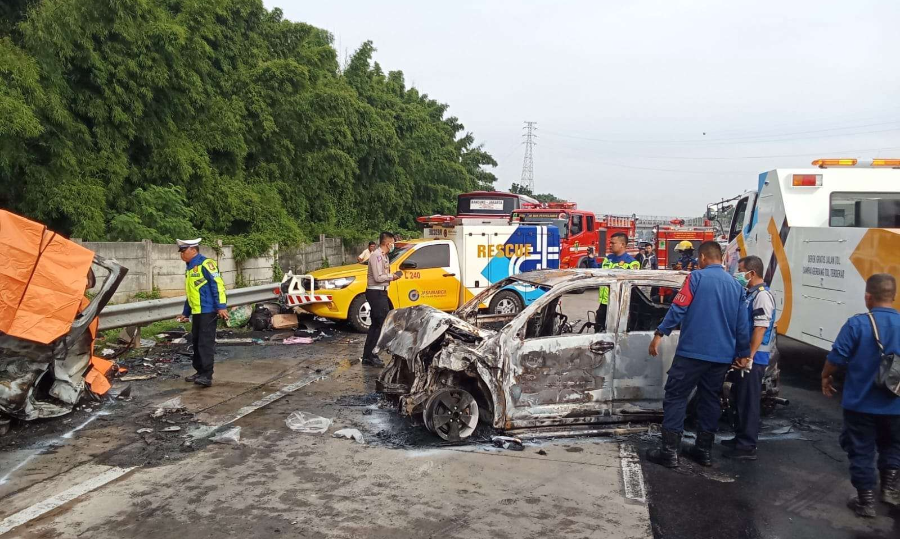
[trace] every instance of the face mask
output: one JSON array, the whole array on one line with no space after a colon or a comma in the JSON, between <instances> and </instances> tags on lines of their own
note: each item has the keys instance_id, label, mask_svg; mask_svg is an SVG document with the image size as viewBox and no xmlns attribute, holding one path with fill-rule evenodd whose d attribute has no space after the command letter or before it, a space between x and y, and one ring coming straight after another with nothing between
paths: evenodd
<instances>
[{"instance_id":1,"label":"face mask","mask_svg":"<svg viewBox=\"0 0 900 539\"><path fill-rule=\"evenodd\" d=\"M392 242L392 244L390 244L388 252L390 253L394 251L395 250L395 246Z\"/></svg>"},{"instance_id":2,"label":"face mask","mask_svg":"<svg viewBox=\"0 0 900 539\"><path fill-rule=\"evenodd\" d=\"M734 277L741 286L746 288L748 286L749 282L747 275L750 272L744 272L742 273L734 273Z\"/></svg>"}]
</instances>

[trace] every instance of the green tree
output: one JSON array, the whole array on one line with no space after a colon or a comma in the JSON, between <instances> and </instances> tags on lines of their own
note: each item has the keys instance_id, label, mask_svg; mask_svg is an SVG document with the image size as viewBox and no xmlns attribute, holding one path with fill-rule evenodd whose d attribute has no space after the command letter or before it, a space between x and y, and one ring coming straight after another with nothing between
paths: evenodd
<instances>
[{"instance_id":1,"label":"green tree","mask_svg":"<svg viewBox=\"0 0 900 539\"><path fill-rule=\"evenodd\" d=\"M552 194L547 193L539 194L534 194L527 186L513 183L510 189L510 192L516 194L521 194L529 196L543 203L556 202L563 202L564 200L559 198Z\"/></svg>"}]
</instances>

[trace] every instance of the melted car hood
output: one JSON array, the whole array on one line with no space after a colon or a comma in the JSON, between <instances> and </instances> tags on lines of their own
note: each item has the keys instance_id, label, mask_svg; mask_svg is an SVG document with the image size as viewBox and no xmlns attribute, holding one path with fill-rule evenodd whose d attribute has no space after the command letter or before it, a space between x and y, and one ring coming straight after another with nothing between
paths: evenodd
<instances>
[{"instance_id":1,"label":"melted car hood","mask_svg":"<svg viewBox=\"0 0 900 539\"><path fill-rule=\"evenodd\" d=\"M448 331L452 328L457 332L470 338L474 341L480 341L494 334L493 331L479 328L451 314L443 312L428 305L419 305L411 307L398 309L390 312L386 320L377 346L382 350L407 359L413 359L423 350L429 347Z\"/></svg>"}]
</instances>

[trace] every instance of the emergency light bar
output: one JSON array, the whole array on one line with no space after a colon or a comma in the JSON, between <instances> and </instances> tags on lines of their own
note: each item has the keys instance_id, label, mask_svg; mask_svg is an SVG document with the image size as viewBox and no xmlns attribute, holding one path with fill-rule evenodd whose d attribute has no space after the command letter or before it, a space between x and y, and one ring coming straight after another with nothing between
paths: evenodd
<instances>
[{"instance_id":1,"label":"emergency light bar","mask_svg":"<svg viewBox=\"0 0 900 539\"><path fill-rule=\"evenodd\" d=\"M824 168L828 166L855 166L859 160L851 158L842 158L840 159L818 159L814 160L811 164L820 168Z\"/></svg>"},{"instance_id":2,"label":"emergency light bar","mask_svg":"<svg viewBox=\"0 0 900 539\"><path fill-rule=\"evenodd\" d=\"M577 209L577 204L573 202L551 202L546 205L552 209Z\"/></svg>"},{"instance_id":3,"label":"emergency light bar","mask_svg":"<svg viewBox=\"0 0 900 539\"><path fill-rule=\"evenodd\" d=\"M894 158L883 158L867 160L860 163L859 160L852 158L839 158L837 159L815 159L811 164L820 168L835 167L847 167L860 165L861 167L884 168L900 168L900 159Z\"/></svg>"},{"instance_id":4,"label":"emergency light bar","mask_svg":"<svg viewBox=\"0 0 900 539\"><path fill-rule=\"evenodd\" d=\"M430 216L423 216L416 219L418 223L429 224L446 224L455 222L456 216L435 215Z\"/></svg>"}]
</instances>

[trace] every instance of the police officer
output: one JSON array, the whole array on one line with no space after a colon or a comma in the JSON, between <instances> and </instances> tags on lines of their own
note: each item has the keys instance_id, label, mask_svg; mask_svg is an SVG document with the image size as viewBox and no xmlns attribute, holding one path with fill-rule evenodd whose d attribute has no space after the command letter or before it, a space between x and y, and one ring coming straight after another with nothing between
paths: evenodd
<instances>
[{"instance_id":1,"label":"police officer","mask_svg":"<svg viewBox=\"0 0 900 539\"><path fill-rule=\"evenodd\" d=\"M735 362L731 377L733 381L732 390L737 410L737 426L734 438L721 442L730 449L725 452L724 457L742 460L757 460L757 446L760 423L760 406L762 383L775 342L774 324L776 307L774 297L762 278L764 274L763 260L756 256L749 256L740 259L735 277L739 284L749 289L745 303L746 314L752 327L750 342L750 358Z\"/></svg>"},{"instance_id":2,"label":"police officer","mask_svg":"<svg viewBox=\"0 0 900 539\"><path fill-rule=\"evenodd\" d=\"M674 250L681 253L679 260L675 264L674 269L679 270L692 271L700 266L698 259L694 257L694 248L693 243L687 240L683 240L676 246Z\"/></svg>"},{"instance_id":3,"label":"police officer","mask_svg":"<svg viewBox=\"0 0 900 539\"><path fill-rule=\"evenodd\" d=\"M388 288L391 282L402 277L402 272L398 271L392 275L390 271L390 262L388 254L394 250L395 236L388 232L381 232L379 239L379 247L372 252L368 262L366 298L370 307L370 325L364 347L362 359L363 365L383 367L385 363L373 352L376 346L381 333L382 326L387 315L390 310L390 302L388 296Z\"/></svg>"},{"instance_id":4,"label":"police officer","mask_svg":"<svg viewBox=\"0 0 900 539\"><path fill-rule=\"evenodd\" d=\"M199 253L200 238L193 240L176 240L181 258L186 264L186 275L185 288L187 297L182 315L175 318L180 322L186 322L190 319L192 323L192 340L193 350L192 363L195 373L184 379L204 387L211 387L213 374L217 318L228 320L225 286L214 260L205 257Z\"/></svg>"},{"instance_id":5,"label":"police officer","mask_svg":"<svg viewBox=\"0 0 900 539\"><path fill-rule=\"evenodd\" d=\"M693 390L697 389L698 406L697 410L698 432L696 442L687 453L701 465L711 466L711 450L721 410L719 396L729 366L737 358L749 357L749 320L744 309L745 290L725 270L722 264L722 250L717 242L707 241L700 245L699 270L690 274L672 304L649 346L649 354L655 357L662 337L669 335L679 324L681 329L675 357L668 374L663 405L662 443L660 448L648 452L648 459L652 462L672 468L679 466L678 456L688 400Z\"/></svg>"},{"instance_id":6,"label":"police officer","mask_svg":"<svg viewBox=\"0 0 900 539\"><path fill-rule=\"evenodd\" d=\"M611 253L607 254L600 266L601 269L640 269L640 263L626 251L628 240L628 236L622 232L617 232L612 235L610 239L610 247ZM596 319L600 329L605 328L606 315L609 301L609 286L604 286L599 289L599 304ZM596 260L592 266L597 267Z\"/></svg>"},{"instance_id":7,"label":"police officer","mask_svg":"<svg viewBox=\"0 0 900 539\"><path fill-rule=\"evenodd\" d=\"M887 504L900 507L900 398L876 383L882 353L876 340L880 341L886 354L900 354L900 313L893 308L896 295L896 280L891 274L875 274L868 278L864 297L868 313L852 316L840 330L822 372L822 392L827 397L834 396L833 375L841 368L847 368L842 400L844 424L840 439L841 446L847 452L850 462L851 482L858 494L848 501L848 506L859 517L875 517L876 456L878 452L877 467L881 476L881 501Z\"/></svg>"}]
</instances>

